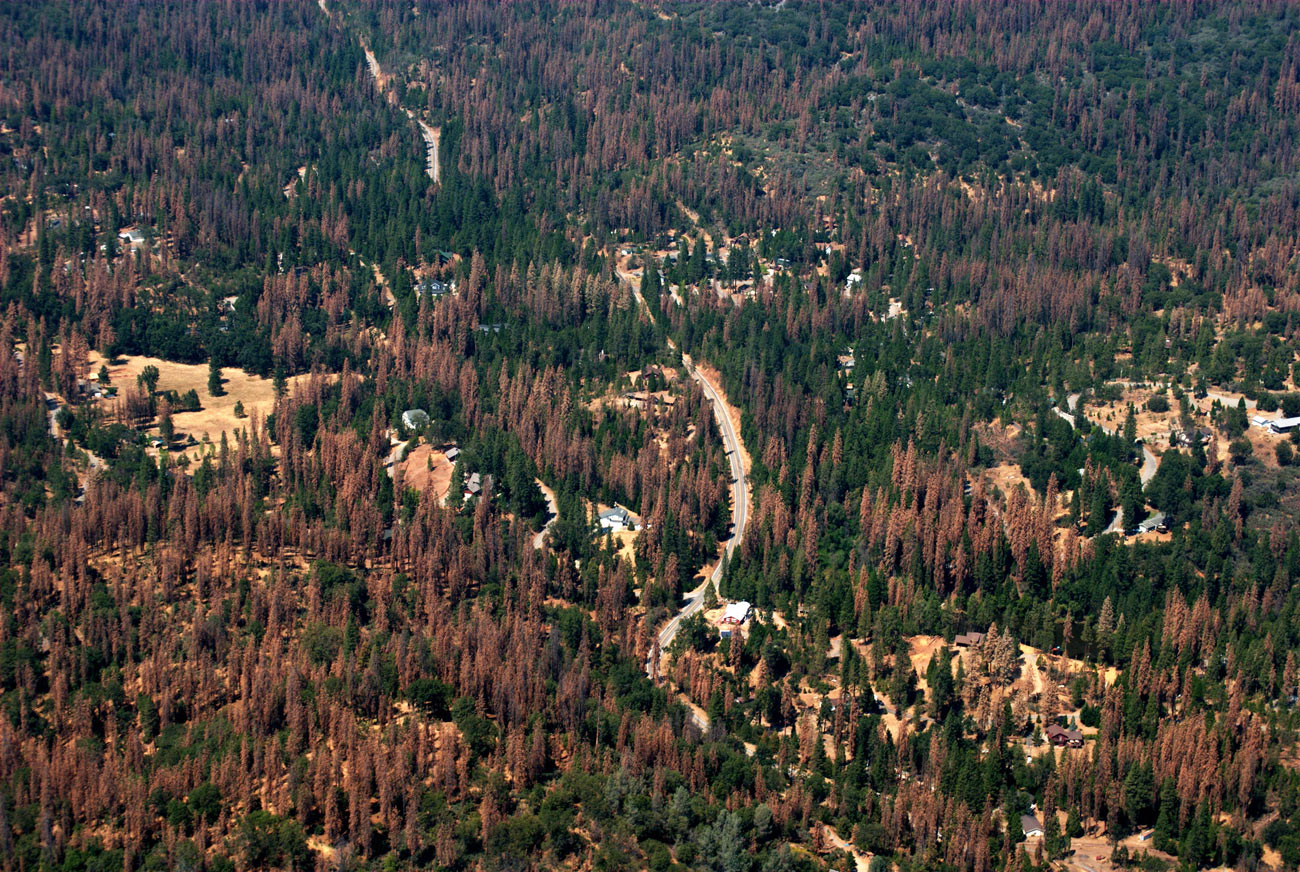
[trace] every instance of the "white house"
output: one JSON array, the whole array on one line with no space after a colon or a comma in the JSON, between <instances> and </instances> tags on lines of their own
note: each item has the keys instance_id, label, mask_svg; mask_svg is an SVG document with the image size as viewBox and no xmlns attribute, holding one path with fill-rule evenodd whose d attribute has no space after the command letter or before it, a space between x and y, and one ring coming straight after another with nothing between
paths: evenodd
<instances>
[{"instance_id":1,"label":"white house","mask_svg":"<svg viewBox=\"0 0 1300 872\"><path fill-rule=\"evenodd\" d=\"M602 532L616 532L628 530L635 531L640 530L640 522L625 508L617 505L600 513L599 522Z\"/></svg>"},{"instance_id":2,"label":"white house","mask_svg":"<svg viewBox=\"0 0 1300 872\"><path fill-rule=\"evenodd\" d=\"M1276 420L1270 421L1268 426L1275 433L1285 433L1293 430L1300 425L1300 417L1294 417L1290 418L1281 418Z\"/></svg>"},{"instance_id":3,"label":"white house","mask_svg":"<svg viewBox=\"0 0 1300 872\"><path fill-rule=\"evenodd\" d=\"M424 410L416 408L404 411L401 417L402 425L408 430L417 430L427 426L430 422L429 416Z\"/></svg>"},{"instance_id":4,"label":"white house","mask_svg":"<svg viewBox=\"0 0 1300 872\"><path fill-rule=\"evenodd\" d=\"M730 625L739 625L748 620L752 608L750 603L746 601L738 601L729 604L725 607L723 615L719 620L719 624Z\"/></svg>"},{"instance_id":5,"label":"white house","mask_svg":"<svg viewBox=\"0 0 1300 872\"><path fill-rule=\"evenodd\" d=\"M1021 822L1022 830L1026 838L1042 837L1044 833L1042 826L1034 815L1021 815Z\"/></svg>"}]
</instances>

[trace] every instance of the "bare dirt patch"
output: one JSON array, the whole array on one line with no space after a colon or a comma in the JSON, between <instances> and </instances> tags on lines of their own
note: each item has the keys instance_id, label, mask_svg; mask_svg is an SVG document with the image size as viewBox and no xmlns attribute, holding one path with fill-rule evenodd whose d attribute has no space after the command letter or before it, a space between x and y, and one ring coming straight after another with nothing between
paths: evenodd
<instances>
[{"instance_id":1,"label":"bare dirt patch","mask_svg":"<svg viewBox=\"0 0 1300 872\"><path fill-rule=\"evenodd\" d=\"M432 493L440 505L444 504L449 490L454 465L448 460L444 452L426 443L417 446L408 452L406 457L399 465L404 486L426 493Z\"/></svg>"},{"instance_id":2,"label":"bare dirt patch","mask_svg":"<svg viewBox=\"0 0 1300 872\"><path fill-rule=\"evenodd\" d=\"M909 658L913 671L917 674L918 684L928 698L929 694L928 683L926 677L931 661L938 650L948 644L943 637L921 635L908 639L909 649ZM956 661L954 658L954 672Z\"/></svg>"}]
</instances>

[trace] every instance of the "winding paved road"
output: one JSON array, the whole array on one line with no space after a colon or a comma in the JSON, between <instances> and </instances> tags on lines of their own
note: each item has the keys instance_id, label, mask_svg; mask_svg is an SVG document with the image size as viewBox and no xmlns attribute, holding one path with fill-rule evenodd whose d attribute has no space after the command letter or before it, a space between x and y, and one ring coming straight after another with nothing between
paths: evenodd
<instances>
[{"instance_id":1,"label":"winding paved road","mask_svg":"<svg viewBox=\"0 0 1300 872\"><path fill-rule=\"evenodd\" d=\"M731 475L732 495L732 534L727 541L723 554L708 577L695 589L686 594L684 606L659 632L646 661L646 672L652 678L657 677L660 653L670 646L683 622L702 610L706 591L711 584L716 594L722 573L743 536L749 513L749 497L742 456L740 438L733 425L720 391L693 364L689 356L683 352L682 360L687 372L697 381L712 404L715 418L727 452ZM640 292L636 277L619 267L615 273L629 287L641 309L650 317L648 306ZM707 729L707 717L702 725L692 711L692 718L702 729ZM671 348L676 348L671 339L667 341Z\"/></svg>"},{"instance_id":2,"label":"winding paved road","mask_svg":"<svg viewBox=\"0 0 1300 872\"><path fill-rule=\"evenodd\" d=\"M417 122L426 145L426 171L434 183L440 183L440 128L430 126L423 120L417 117L411 109L404 109L408 118ZM370 72L381 91L386 85L381 67L371 48L361 41L362 46ZM320 7L325 14L329 15L324 0L319 0Z\"/></svg>"},{"instance_id":3,"label":"winding paved road","mask_svg":"<svg viewBox=\"0 0 1300 872\"><path fill-rule=\"evenodd\" d=\"M440 183L440 129L431 126L421 119L416 119L427 146L426 171L435 184Z\"/></svg>"},{"instance_id":4,"label":"winding paved road","mask_svg":"<svg viewBox=\"0 0 1300 872\"><path fill-rule=\"evenodd\" d=\"M1147 444L1142 443L1143 461L1139 474L1140 482L1143 489L1154 477L1158 469L1158 459ZM1066 412L1057 407L1053 407L1053 411L1074 428L1078 427L1075 411L1080 394L1074 393L1067 396L1067 402L1070 412ZM1122 515L1117 510L1110 524L1102 533L1114 533L1123 534ZM1096 422L1097 427L1109 435L1115 435L1117 430Z\"/></svg>"},{"instance_id":5,"label":"winding paved road","mask_svg":"<svg viewBox=\"0 0 1300 872\"><path fill-rule=\"evenodd\" d=\"M1158 459L1145 443L1142 445L1143 457L1143 463L1140 472L1140 481L1143 488L1153 478L1158 468ZM1067 400L1072 413L1063 412L1059 407L1054 407L1053 411L1073 427L1077 426L1074 411L1080 394L1070 394ZM1112 436L1116 434L1117 430L1098 423L1094 424L1105 433Z\"/></svg>"},{"instance_id":6,"label":"winding paved road","mask_svg":"<svg viewBox=\"0 0 1300 872\"><path fill-rule=\"evenodd\" d=\"M739 440L721 397L715 386L693 366L688 355L683 354L683 362L691 376L698 382L713 405L714 412L727 452L732 480L733 534L727 541L723 554L708 577L696 588L687 594L683 608L660 630L654 647L647 658L646 669L651 678L656 677L658 655L670 646L683 622L702 610L707 589L712 584L716 595L721 576L726 564L732 557L741 538L748 519L748 493Z\"/></svg>"}]
</instances>

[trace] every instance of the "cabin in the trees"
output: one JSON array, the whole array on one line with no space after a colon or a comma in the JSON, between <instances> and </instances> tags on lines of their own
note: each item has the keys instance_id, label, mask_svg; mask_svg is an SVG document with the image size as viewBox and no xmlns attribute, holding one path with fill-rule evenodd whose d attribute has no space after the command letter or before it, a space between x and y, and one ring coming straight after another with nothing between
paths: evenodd
<instances>
[{"instance_id":1,"label":"cabin in the trees","mask_svg":"<svg viewBox=\"0 0 1300 872\"><path fill-rule=\"evenodd\" d=\"M459 456L460 454L460 449L456 446L453 445L445 449L443 453L447 461L454 464Z\"/></svg>"},{"instance_id":2,"label":"cabin in the trees","mask_svg":"<svg viewBox=\"0 0 1300 872\"><path fill-rule=\"evenodd\" d=\"M1021 815L1021 827L1025 837L1028 838L1040 837L1044 835L1042 826L1034 815Z\"/></svg>"},{"instance_id":3,"label":"cabin in the trees","mask_svg":"<svg viewBox=\"0 0 1300 872\"><path fill-rule=\"evenodd\" d=\"M483 478L480 473L474 472L465 479L462 497L466 500L479 497L483 490Z\"/></svg>"},{"instance_id":4,"label":"cabin in the trees","mask_svg":"<svg viewBox=\"0 0 1300 872\"><path fill-rule=\"evenodd\" d=\"M431 299L435 300L439 299L448 294L453 290L453 284L434 279L423 279L417 284L415 289L418 298L427 294Z\"/></svg>"},{"instance_id":5,"label":"cabin in the trees","mask_svg":"<svg viewBox=\"0 0 1300 872\"><path fill-rule=\"evenodd\" d=\"M752 607L750 603L746 601L739 601L727 604L721 617L719 623L725 625L741 625L749 619Z\"/></svg>"},{"instance_id":6,"label":"cabin in the trees","mask_svg":"<svg viewBox=\"0 0 1300 872\"><path fill-rule=\"evenodd\" d=\"M1081 732L1077 730L1064 728L1056 724L1050 724L1045 731L1045 736L1053 746L1079 748L1083 746L1083 737Z\"/></svg>"},{"instance_id":7,"label":"cabin in the trees","mask_svg":"<svg viewBox=\"0 0 1300 872\"><path fill-rule=\"evenodd\" d=\"M954 639L954 644L958 647L972 647L981 643L985 637L985 633L979 632L971 632L957 635Z\"/></svg>"},{"instance_id":8,"label":"cabin in the trees","mask_svg":"<svg viewBox=\"0 0 1300 872\"><path fill-rule=\"evenodd\" d=\"M750 616L751 612L751 604L745 600L727 604L719 621L719 633L721 638L730 638L736 628L743 626Z\"/></svg>"},{"instance_id":9,"label":"cabin in the trees","mask_svg":"<svg viewBox=\"0 0 1300 872\"><path fill-rule=\"evenodd\" d=\"M1188 447L1207 444L1210 440L1210 435L1201 429L1194 429L1189 431L1180 431L1176 437L1177 444ZM1276 433L1289 432L1289 429L1278 429L1278 425L1285 425L1288 421L1295 422L1288 426L1292 429L1300 422L1300 418L1294 419L1282 419L1272 422L1271 426Z\"/></svg>"},{"instance_id":10,"label":"cabin in the trees","mask_svg":"<svg viewBox=\"0 0 1300 872\"><path fill-rule=\"evenodd\" d=\"M136 246L143 244L145 240L145 235L143 231L136 227L127 227L118 232L118 238L127 245Z\"/></svg>"},{"instance_id":11,"label":"cabin in the trees","mask_svg":"<svg viewBox=\"0 0 1300 872\"><path fill-rule=\"evenodd\" d=\"M1139 523L1136 529L1139 534L1155 531L1159 531L1164 527L1167 531L1166 517L1163 512L1158 512Z\"/></svg>"},{"instance_id":12,"label":"cabin in the trees","mask_svg":"<svg viewBox=\"0 0 1300 872\"><path fill-rule=\"evenodd\" d=\"M412 431L421 429L430 423L430 416L422 409L415 408L407 410L402 413L401 419L403 427Z\"/></svg>"},{"instance_id":13,"label":"cabin in the trees","mask_svg":"<svg viewBox=\"0 0 1300 872\"><path fill-rule=\"evenodd\" d=\"M658 392L643 391L625 391L622 396L625 406L629 408L644 409L655 406L673 407L677 401L675 397Z\"/></svg>"},{"instance_id":14,"label":"cabin in the trees","mask_svg":"<svg viewBox=\"0 0 1300 872\"><path fill-rule=\"evenodd\" d=\"M639 520L623 507L617 505L600 513L599 522L602 532L617 532L629 530L634 531L640 530Z\"/></svg>"}]
</instances>

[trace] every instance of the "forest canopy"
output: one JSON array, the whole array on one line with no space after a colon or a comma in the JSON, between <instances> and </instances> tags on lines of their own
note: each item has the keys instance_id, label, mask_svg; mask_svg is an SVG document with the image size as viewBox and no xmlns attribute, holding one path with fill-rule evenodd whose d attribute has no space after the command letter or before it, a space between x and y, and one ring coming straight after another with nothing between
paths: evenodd
<instances>
[{"instance_id":1,"label":"forest canopy","mask_svg":"<svg viewBox=\"0 0 1300 872\"><path fill-rule=\"evenodd\" d=\"M1295 869L1299 867L1300 525L1300 7L1282 0L1005 2L286 0L282 2L48 0L0 7L0 870L519 869L781 870Z\"/></svg>"}]
</instances>

